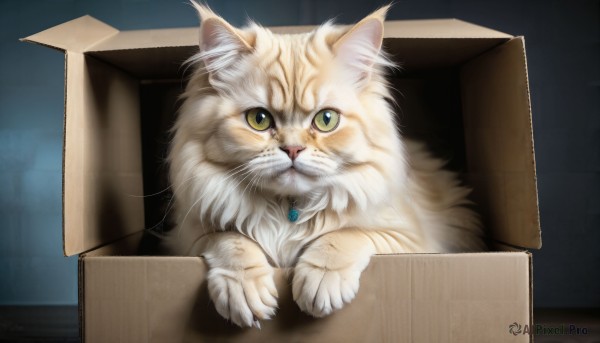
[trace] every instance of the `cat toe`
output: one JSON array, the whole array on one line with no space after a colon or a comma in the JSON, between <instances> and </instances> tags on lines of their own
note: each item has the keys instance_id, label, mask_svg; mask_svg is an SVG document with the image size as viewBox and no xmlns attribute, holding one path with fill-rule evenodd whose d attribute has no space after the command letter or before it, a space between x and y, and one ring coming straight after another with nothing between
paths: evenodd
<instances>
[{"instance_id":1,"label":"cat toe","mask_svg":"<svg viewBox=\"0 0 600 343\"><path fill-rule=\"evenodd\" d=\"M328 315L337 310L341 309L346 303L350 303L354 298L358 289L360 272L353 272L351 268L340 270L328 270L312 266L300 265L296 268L292 286L294 299L302 311L316 317L323 317Z\"/></svg>"},{"instance_id":2,"label":"cat toe","mask_svg":"<svg viewBox=\"0 0 600 343\"><path fill-rule=\"evenodd\" d=\"M214 303L216 309L219 314L226 319L241 327L253 327L260 328L260 324L259 320L268 320L275 314L277 304L276 291L272 277L272 273L253 278L243 271L233 271L217 268L209 270L208 281L209 294Z\"/></svg>"}]
</instances>

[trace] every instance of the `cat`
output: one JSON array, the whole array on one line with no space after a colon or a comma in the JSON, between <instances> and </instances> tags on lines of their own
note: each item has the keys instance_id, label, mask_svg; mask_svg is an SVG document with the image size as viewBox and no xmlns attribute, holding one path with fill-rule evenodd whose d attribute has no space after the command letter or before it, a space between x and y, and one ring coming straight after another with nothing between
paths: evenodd
<instances>
[{"instance_id":1,"label":"cat","mask_svg":"<svg viewBox=\"0 0 600 343\"><path fill-rule=\"evenodd\" d=\"M384 72L395 65L382 50L384 20L388 7L381 8L349 28L328 22L306 34L275 34L253 22L243 28L235 28L207 7L193 2L200 16L200 51L188 61L194 68L183 96L184 100L173 128L173 138L169 153L170 179L174 192L176 227L172 236L178 254L202 256L208 267L207 282L210 296L219 315L242 327L260 327L260 321L270 319L277 310L277 292L273 280L274 267L290 268L293 298L302 311L316 317L323 317L351 302L359 288L359 277L374 254L400 253L485 251L479 216L469 207L469 189L461 185L456 174L443 169L444 162L433 157L423 145L401 138L390 102L392 96Z\"/></svg>"}]
</instances>

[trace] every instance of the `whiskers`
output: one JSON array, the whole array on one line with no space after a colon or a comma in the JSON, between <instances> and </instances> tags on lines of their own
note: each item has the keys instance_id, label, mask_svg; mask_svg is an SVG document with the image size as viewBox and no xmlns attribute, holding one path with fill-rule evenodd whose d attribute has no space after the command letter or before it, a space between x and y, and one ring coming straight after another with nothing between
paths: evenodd
<instances>
[{"instance_id":1,"label":"whiskers","mask_svg":"<svg viewBox=\"0 0 600 343\"><path fill-rule=\"evenodd\" d=\"M262 182L261 182L266 175L267 174L263 171L272 168L273 163L270 159L265 161L260 163L259 166L263 166L266 165L266 167L260 169L264 172L260 172L256 166L253 167L254 174L253 176L244 189L242 193L242 199L245 194L246 190L250 187L250 192L254 191L254 193L258 191L259 184L262 192Z\"/></svg>"},{"instance_id":2,"label":"whiskers","mask_svg":"<svg viewBox=\"0 0 600 343\"><path fill-rule=\"evenodd\" d=\"M243 177L242 180L238 181L235 187L237 188L238 185L249 176L252 170L250 168L249 163L246 162L229 171L224 178L216 181L220 184L226 182L232 178L232 177L239 176ZM195 206L197 206L206 196L205 192L202 193L194 202L189 208L180 224L178 225L177 234L179 236L187 218Z\"/></svg>"},{"instance_id":3,"label":"whiskers","mask_svg":"<svg viewBox=\"0 0 600 343\"><path fill-rule=\"evenodd\" d=\"M171 188L172 188L172 185L170 185L168 186L162 190L152 194L146 195L139 195L127 194L128 197L139 198L144 198L156 196L161 194L167 191Z\"/></svg>"},{"instance_id":4,"label":"whiskers","mask_svg":"<svg viewBox=\"0 0 600 343\"><path fill-rule=\"evenodd\" d=\"M146 230L151 231L152 231L159 227L163 225L173 207L174 207L173 199L175 198L176 193L180 190L183 185L194 179L195 179L195 175L183 181L175 190L171 196L168 203L167 204L167 208L164 215L160 221L150 228ZM172 187L171 185L169 188Z\"/></svg>"},{"instance_id":5,"label":"whiskers","mask_svg":"<svg viewBox=\"0 0 600 343\"><path fill-rule=\"evenodd\" d=\"M146 230L152 232L159 227L163 225L170 211L173 207L172 205L175 194L180 190L182 186L195 178L195 176L193 176L183 181L176 187L167 204L167 208L164 215L160 221L150 228L146 228ZM133 195L129 194L128 197L141 198L147 198L159 195L166 192L174 186L170 185L162 190L158 192L152 194L146 195Z\"/></svg>"},{"instance_id":6,"label":"whiskers","mask_svg":"<svg viewBox=\"0 0 600 343\"><path fill-rule=\"evenodd\" d=\"M234 200L225 198L226 196L214 194L215 190L225 190L230 197L235 193L236 201L242 201L252 193L262 192L263 188L264 179L272 175L272 171L277 164L271 159L264 156L259 156L242 164L231 170L224 176L211 176L205 183L200 185L200 189L194 191L200 194L193 194L196 198L186 212L178 226L177 231L178 237L188 218L197 206L201 204L200 217L208 216L213 222L219 218L222 220L230 220L236 210L232 209L229 202ZM211 203L202 204L203 200ZM226 225L222 221L219 226Z\"/></svg>"},{"instance_id":7,"label":"whiskers","mask_svg":"<svg viewBox=\"0 0 600 343\"><path fill-rule=\"evenodd\" d=\"M190 183L190 181L194 180L202 176L195 173L195 174L181 182L174 190L166 206L165 212L161 220L151 227L145 229L148 231L153 232L164 224L168 217L171 212L175 206L174 200L176 196L180 193L183 187ZM242 164L228 171L220 182L225 182L231 178L241 173L245 175L250 172L248 168L247 164ZM156 193L148 195L144 195L140 196L136 195L128 195L132 197L143 198L150 197L159 195L165 192L174 187L174 185L171 185ZM189 209L181 224L184 224L185 220L195 205L196 205L203 199L200 196ZM178 230L179 231L181 226L179 225Z\"/></svg>"}]
</instances>

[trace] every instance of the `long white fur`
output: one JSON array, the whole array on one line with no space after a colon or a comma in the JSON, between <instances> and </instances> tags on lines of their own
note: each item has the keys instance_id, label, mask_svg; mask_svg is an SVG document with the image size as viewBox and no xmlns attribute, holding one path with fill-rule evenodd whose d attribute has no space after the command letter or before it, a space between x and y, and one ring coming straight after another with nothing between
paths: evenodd
<instances>
[{"instance_id":1,"label":"long white fur","mask_svg":"<svg viewBox=\"0 0 600 343\"><path fill-rule=\"evenodd\" d=\"M209 34L202 32L204 50L189 60L197 67L188 85L176 124L169 158L171 179L175 192L175 211L177 226L170 240L175 253L204 256L209 266L209 291L219 313L240 326L259 326L257 319L268 319L274 314L276 293L272 284L272 266L294 268L293 287L294 297L302 310L315 316L327 315L352 300L358 289L358 280L371 255L376 253L484 251L479 219L467 206L469 190L460 184L455 174L443 170L443 162L430 156L424 146L401 139L396 129L393 112L385 98L391 98L384 76L385 68L393 65L380 50L385 8L368 17L348 32L330 23L325 24L312 33L293 35L276 35L254 23L243 29L233 28L206 7L195 4L204 23L211 21ZM292 165L288 157L276 147L267 148L232 168L229 162L250 155L242 142L214 138L223 131L214 131L209 123L221 120L233 130L245 125L240 108L265 107L269 103L268 94L272 93L272 102L285 107L291 99L266 88L252 58L255 51L271 51L274 44L278 44L281 53L291 54L289 60L312 58L325 51L337 54L330 76L344 81L336 84L336 89L325 86L309 96L296 89L292 100L317 109L324 105L352 109L359 113L369 113L381 127L378 133L362 132L355 139L374 144L375 149L358 146L344 159L316 150L302 152L294 163L295 167L311 175L313 180L275 177L276 172ZM288 134L281 144L294 145L302 139L302 130L296 128L310 124L310 118L290 117ZM294 224L287 219L290 196L294 197L300 210L300 219ZM339 94L365 94L376 100L364 102L356 97L344 98ZM293 69L294 79L300 80L311 72ZM330 48L326 42L331 35L342 38ZM347 168L349 164L365 164L358 172ZM239 119L221 119L232 114L239 113ZM305 56L295 55L302 46ZM342 120L339 125L351 125Z\"/></svg>"}]
</instances>

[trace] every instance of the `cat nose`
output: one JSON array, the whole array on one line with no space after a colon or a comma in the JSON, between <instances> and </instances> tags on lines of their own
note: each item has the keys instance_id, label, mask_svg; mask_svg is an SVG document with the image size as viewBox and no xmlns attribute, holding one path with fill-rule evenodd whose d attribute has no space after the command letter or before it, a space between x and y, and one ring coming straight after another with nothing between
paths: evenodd
<instances>
[{"instance_id":1,"label":"cat nose","mask_svg":"<svg viewBox=\"0 0 600 343\"><path fill-rule=\"evenodd\" d=\"M285 146L279 148L286 153L290 158L293 162L295 160L301 151L305 149L305 147L299 146Z\"/></svg>"}]
</instances>

